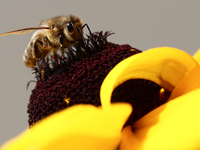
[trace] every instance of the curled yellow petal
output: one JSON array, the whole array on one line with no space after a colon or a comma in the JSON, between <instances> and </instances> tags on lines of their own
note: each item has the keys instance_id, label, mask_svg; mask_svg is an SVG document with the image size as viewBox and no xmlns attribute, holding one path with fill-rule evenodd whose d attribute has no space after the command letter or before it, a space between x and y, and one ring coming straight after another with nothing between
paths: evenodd
<instances>
[{"instance_id":1,"label":"curled yellow petal","mask_svg":"<svg viewBox=\"0 0 200 150\"><path fill-rule=\"evenodd\" d=\"M121 139L121 130L128 117L132 110L131 106L128 104L122 103L112 105L108 109L104 109L90 105L77 105L57 113L48 117L44 120L35 125L30 129L27 130L19 136L4 145L0 150L23 150L27 149L46 150L55 149L64 150L68 149L72 150L79 150L83 149L92 150L107 150L116 149Z\"/></svg>"},{"instance_id":2,"label":"curled yellow petal","mask_svg":"<svg viewBox=\"0 0 200 150\"><path fill-rule=\"evenodd\" d=\"M174 88L182 79L193 67L197 65L197 63L192 56L185 52L181 50L173 48L167 47L161 47L159 48L154 48L149 50L142 53L137 54L126 59L121 62L112 69L105 79L102 85L100 93L102 106L106 107L110 105L110 100L112 92L116 86L130 79L146 79L154 82L158 84L165 89L171 92Z\"/></svg>"},{"instance_id":3,"label":"curled yellow petal","mask_svg":"<svg viewBox=\"0 0 200 150\"><path fill-rule=\"evenodd\" d=\"M197 89L166 103L152 111L145 116L138 120L134 125L135 132L130 131L130 127L127 127L126 130L122 131L122 137L121 150L139 150L137 149L144 150L189 150L200 149L200 141L199 143L200 135L200 131L199 129L200 125L200 121L199 117L200 111L199 106L200 108L200 88ZM127 136L129 137L129 142L125 141Z\"/></svg>"}]
</instances>

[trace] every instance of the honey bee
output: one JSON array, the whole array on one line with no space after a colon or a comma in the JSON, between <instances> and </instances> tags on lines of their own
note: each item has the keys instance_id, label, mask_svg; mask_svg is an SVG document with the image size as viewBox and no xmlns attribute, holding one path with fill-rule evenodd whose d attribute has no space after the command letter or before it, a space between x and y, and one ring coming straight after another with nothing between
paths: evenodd
<instances>
[{"instance_id":1,"label":"honey bee","mask_svg":"<svg viewBox=\"0 0 200 150\"><path fill-rule=\"evenodd\" d=\"M57 59L57 51L60 50L62 58L63 56L64 58L64 49L83 41L83 37L82 30L83 27L81 19L77 16L71 15L67 16L60 16L41 21L38 23L38 27L28 28L26 28L0 34L0 36L8 35L9 34L24 34L30 32L35 31L26 49L25 50L23 57L23 61L26 67L37 67L40 72L44 71L45 59L48 55L52 56L52 59L55 60Z\"/></svg>"}]
</instances>

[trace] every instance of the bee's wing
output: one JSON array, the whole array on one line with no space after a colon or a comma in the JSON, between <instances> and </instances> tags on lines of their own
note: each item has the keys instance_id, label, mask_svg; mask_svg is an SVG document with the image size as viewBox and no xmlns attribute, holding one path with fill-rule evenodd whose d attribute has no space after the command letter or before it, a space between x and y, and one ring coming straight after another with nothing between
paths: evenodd
<instances>
[{"instance_id":1,"label":"bee's wing","mask_svg":"<svg viewBox=\"0 0 200 150\"><path fill-rule=\"evenodd\" d=\"M49 27L34 27L30 28L26 28L12 31L1 34L0 35L1 36L12 34L18 35L19 34L24 34L37 30L45 29L49 29Z\"/></svg>"}]
</instances>

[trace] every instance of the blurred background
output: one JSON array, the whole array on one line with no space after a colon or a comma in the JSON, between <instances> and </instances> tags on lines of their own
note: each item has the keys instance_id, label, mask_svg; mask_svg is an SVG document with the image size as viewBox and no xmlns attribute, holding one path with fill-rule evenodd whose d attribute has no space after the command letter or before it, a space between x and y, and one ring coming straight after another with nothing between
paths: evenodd
<instances>
[{"instance_id":1,"label":"blurred background","mask_svg":"<svg viewBox=\"0 0 200 150\"><path fill-rule=\"evenodd\" d=\"M28 27L36 26L38 21L60 15L74 14L80 16L85 24L86 22L92 31L104 31L111 30L116 33L109 37L108 41L120 44L128 44L134 47L142 50L146 50L153 47L166 46L178 48L183 50L193 55L198 48L200 48L200 0L194 0L190 1L186 0L125 0L127 1L105 0L98 1L90 0L79 1L73 0L51 0L47 1L39 0L22 0L14 1L8 0L0 3L0 33ZM28 127L28 122L27 106L31 92L35 85L35 83L31 83L28 90L26 90L27 83L31 80L34 80L34 75L31 74L31 69L25 67L22 61L22 57L25 49L28 44L33 33L30 33L22 35L9 35L0 37L0 89L0 145L9 139L16 136Z\"/></svg>"}]
</instances>

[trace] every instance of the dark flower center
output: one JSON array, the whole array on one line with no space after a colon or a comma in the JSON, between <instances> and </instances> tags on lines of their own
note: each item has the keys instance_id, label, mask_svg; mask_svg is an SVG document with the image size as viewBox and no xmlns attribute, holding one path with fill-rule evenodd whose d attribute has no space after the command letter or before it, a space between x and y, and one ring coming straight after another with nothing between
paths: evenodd
<instances>
[{"instance_id":1,"label":"dark flower center","mask_svg":"<svg viewBox=\"0 0 200 150\"><path fill-rule=\"evenodd\" d=\"M152 110L161 105L167 101L170 95L170 93L166 91L161 95L160 93L161 87L153 82L147 80L139 79L133 79L125 82L118 86L113 92L111 102L127 102L131 104L133 108L133 111L129 119L126 123L126 125L131 125L136 121Z\"/></svg>"},{"instance_id":2,"label":"dark flower center","mask_svg":"<svg viewBox=\"0 0 200 150\"><path fill-rule=\"evenodd\" d=\"M92 38L88 38L90 44L86 45L85 50L81 52L81 47L79 47L79 53L73 54L75 53L71 52L70 57L65 60L60 59L58 64L53 67L47 66L45 74L45 81L41 80L41 74L35 69L36 76L38 80L36 86L32 92L29 102L28 106L29 122L28 120L30 126L34 124L43 118L49 115L59 111L73 105L80 104L92 104L96 106L101 106L99 93L101 84L106 76L112 68L124 59L128 57L141 52L141 51L128 45L120 45L112 43L108 43L106 39L109 34L107 32L103 35L101 31L100 33L94 34ZM129 80L119 86L114 90L112 98L112 102L116 102L120 101L127 102L131 103L134 108L134 112L132 115L128 124L129 124L135 121L151 110L165 102L165 101L159 99L159 92L161 87L154 83L149 81L143 80Z\"/></svg>"}]
</instances>

